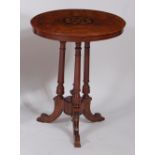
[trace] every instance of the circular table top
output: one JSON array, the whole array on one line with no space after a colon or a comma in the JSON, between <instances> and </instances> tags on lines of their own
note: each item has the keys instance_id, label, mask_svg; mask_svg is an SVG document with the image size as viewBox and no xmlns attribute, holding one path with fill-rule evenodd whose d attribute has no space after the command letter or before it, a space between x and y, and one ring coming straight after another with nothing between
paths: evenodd
<instances>
[{"instance_id":1,"label":"circular table top","mask_svg":"<svg viewBox=\"0 0 155 155\"><path fill-rule=\"evenodd\" d=\"M109 13L101 11L94 10L76 9L67 9L63 10L58 10L46 12L38 15L34 17L31 21L32 26L35 33L40 36L51 39L55 40L66 41L93 41L111 38L117 36L121 34L125 25L125 21L120 17L116 15Z\"/></svg>"}]
</instances>

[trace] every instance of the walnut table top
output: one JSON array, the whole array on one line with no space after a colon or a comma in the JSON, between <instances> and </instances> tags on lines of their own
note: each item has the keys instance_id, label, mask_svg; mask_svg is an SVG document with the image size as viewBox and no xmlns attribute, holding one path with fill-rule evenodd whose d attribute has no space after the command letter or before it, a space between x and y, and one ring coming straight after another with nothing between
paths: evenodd
<instances>
[{"instance_id":1,"label":"walnut table top","mask_svg":"<svg viewBox=\"0 0 155 155\"><path fill-rule=\"evenodd\" d=\"M94 10L76 9L65 9L63 10L58 10L46 12L38 15L34 17L31 21L32 26L35 33L43 37L48 38L55 40L66 41L93 41L105 39L110 38L117 36L121 34L125 25L125 21L120 17L116 15L110 13L99 11Z\"/></svg>"}]
</instances>

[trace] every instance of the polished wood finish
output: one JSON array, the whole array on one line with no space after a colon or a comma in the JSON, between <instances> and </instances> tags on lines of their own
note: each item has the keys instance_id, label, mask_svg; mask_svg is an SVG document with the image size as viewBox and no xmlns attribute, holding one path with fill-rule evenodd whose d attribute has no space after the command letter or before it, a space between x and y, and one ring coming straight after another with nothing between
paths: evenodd
<instances>
[{"instance_id":1,"label":"polished wood finish","mask_svg":"<svg viewBox=\"0 0 155 155\"><path fill-rule=\"evenodd\" d=\"M81 43L79 42L76 43L75 52L75 60L74 77L73 88L71 91L71 96L65 97L63 96L64 92L64 87L63 85L64 81L64 77L65 57L65 42L60 42L60 46L59 65L58 78L57 95L54 99L55 103L55 107L53 113L49 115L48 115L44 113L39 117L36 119L40 122L48 123L52 122L60 116L63 111L64 111L64 113L71 116L72 117L73 127L74 139L74 143L75 147L79 147L81 146L80 142L79 125L79 118L82 113L89 121L94 122L102 121L105 119L98 113L92 114L90 108L91 97L89 95L90 90L89 85L89 58L90 50L89 52L90 45L89 41L85 43L85 47L84 68L84 83L82 93L83 91L83 96L80 96L80 88L81 68Z\"/></svg>"},{"instance_id":2,"label":"polished wood finish","mask_svg":"<svg viewBox=\"0 0 155 155\"><path fill-rule=\"evenodd\" d=\"M111 38L117 36L121 34L125 25L125 21L121 18L115 15L105 12L92 10L76 9L70 9L66 10L59 10L47 12L41 14L34 17L31 22L34 32L40 36L60 41L60 48L58 74L58 83L56 91L57 95L54 98L55 105L53 113L49 115L43 113L36 119L40 122L48 123L52 122L60 116L62 112L72 117L73 128L74 140L74 147L81 147L80 140L79 127L79 123L80 115L83 114L89 121L94 122L103 121L105 118L98 113L93 114L90 107L92 98L89 96L90 90L89 82L90 48L90 41L92 41ZM71 96L64 97L64 81L65 61L65 57L66 41L71 41L75 42L75 57L74 76L73 89L69 92L71 92ZM81 90L80 86L81 76L81 45L84 41L84 71L82 93L83 93L82 97L80 94Z\"/></svg>"},{"instance_id":3,"label":"polished wood finish","mask_svg":"<svg viewBox=\"0 0 155 155\"><path fill-rule=\"evenodd\" d=\"M85 42L85 49L84 53L85 51L84 56L84 78L83 93L84 95L83 96L84 98L89 96L90 91L89 82L89 68L90 54L90 42Z\"/></svg>"},{"instance_id":4,"label":"polished wood finish","mask_svg":"<svg viewBox=\"0 0 155 155\"><path fill-rule=\"evenodd\" d=\"M83 93L82 102L84 107L83 114L87 119L93 122L101 121L104 120L104 117L100 116L102 115L98 113L95 113L94 116L91 112L90 107L90 103L92 99L89 95L90 91L89 82L89 69L90 53L90 44L89 42L85 42L85 46L84 61L84 78Z\"/></svg>"},{"instance_id":5,"label":"polished wood finish","mask_svg":"<svg viewBox=\"0 0 155 155\"><path fill-rule=\"evenodd\" d=\"M38 15L34 17L31 21L32 26L35 33L43 37L53 39L55 40L68 41L80 42L85 41L93 41L98 40L105 39L117 36L121 34L125 25L125 21L123 19L116 15L109 13L101 11L92 10L80 9L65 9L63 10L58 10L46 12Z\"/></svg>"},{"instance_id":6,"label":"polished wood finish","mask_svg":"<svg viewBox=\"0 0 155 155\"><path fill-rule=\"evenodd\" d=\"M65 59L65 46L66 42L60 42L60 49L59 62L58 77L58 84L56 92L57 92L57 96L54 98L55 104L54 112L50 115L44 114L45 113L41 114L41 115L37 120L41 122L51 122L53 121L60 116L63 111L63 106L64 108L63 102L64 86L63 87L64 79L64 75Z\"/></svg>"},{"instance_id":7,"label":"polished wood finish","mask_svg":"<svg viewBox=\"0 0 155 155\"><path fill-rule=\"evenodd\" d=\"M79 123L80 109L81 100L80 93L80 81L81 69L80 71L81 67L81 43L76 43L75 54L75 62L74 77L74 81L72 95L72 100L71 100L72 102L73 112L72 116L73 120L72 118L73 123L74 135L75 139L74 144L76 147L80 147L81 146L80 143L79 127Z\"/></svg>"}]
</instances>

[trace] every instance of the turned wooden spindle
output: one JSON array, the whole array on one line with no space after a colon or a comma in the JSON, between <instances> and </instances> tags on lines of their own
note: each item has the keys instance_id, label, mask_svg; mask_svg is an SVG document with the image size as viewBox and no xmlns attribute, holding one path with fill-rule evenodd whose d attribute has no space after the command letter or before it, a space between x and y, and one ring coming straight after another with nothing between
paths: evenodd
<instances>
[{"instance_id":1,"label":"turned wooden spindle","mask_svg":"<svg viewBox=\"0 0 155 155\"><path fill-rule=\"evenodd\" d=\"M81 72L80 74L81 70L81 43L76 43L75 54L75 62L74 75L74 79L72 95L73 95L72 98L73 114L73 120L74 137L75 138L74 143L75 147L79 147L81 146L80 143L79 126L79 122L80 108L81 101L80 92L80 80Z\"/></svg>"},{"instance_id":2,"label":"turned wooden spindle","mask_svg":"<svg viewBox=\"0 0 155 155\"><path fill-rule=\"evenodd\" d=\"M56 91L58 96L63 97L64 91L64 84L63 86L64 82L64 75L65 61L65 46L66 42L60 42L60 47L59 62L58 76L58 80L57 83L58 81L57 91Z\"/></svg>"},{"instance_id":3,"label":"turned wooden spindle","mask_svg":"<svg viewBox=\"0 0 155 155\"><path fill-rule=\"evenodd\" d=\"M84 80L83 91L82 89L83 93L83 97L85 98L88 97L90 92L89 81L89 68L90 54L90 43L89 42L85 42L85 46L84 57L84 78L83 82Z\"/></svg>"}]
</instances>

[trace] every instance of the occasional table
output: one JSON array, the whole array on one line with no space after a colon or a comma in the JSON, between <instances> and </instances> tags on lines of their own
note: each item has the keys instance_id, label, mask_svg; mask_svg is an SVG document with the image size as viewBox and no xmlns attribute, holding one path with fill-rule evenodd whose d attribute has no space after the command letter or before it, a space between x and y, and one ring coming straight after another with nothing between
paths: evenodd
<instances>
[{"instance_id":1,"label":"occasional table","mask_svg":"<svg viewBox=\"0 0 155 155\"><path fill-rule=\"evenodd\" d=\"M60 116L62 112L72 117L74 138L74 147L80 147L79 120L80 115L83 114L89 121L94 122L103 121L105 118L98 113L92 114L90 107L91 102L92 98L89 95L90 91L89 82L90 44L91 41L95 41L102 40L110 38L115 37L121 34L125 25L125 21L118 16L113 14L101 11L94 10L78 9L65 9L63 10L58 10L46 12L38 15L34 17L31 21L34 33L42 37L48 38L54 40L58 40L60 43L60 47L58 77L58 83L56 91L57 95L54 98L55 103L55 107L53 113L49 115L43 113L40 117L37 118L38 121L48 123L52 122ZM64 97L64 79L65 57L66 41L71 42L75 42L75 57L74 76L73 89L70 91L71 95L67 97ZM80 81L81 77L81 43L84 42L84 71L82 92L83 94L82 96L80 95L81 87Z\"/></svg>"}]
</instances>

